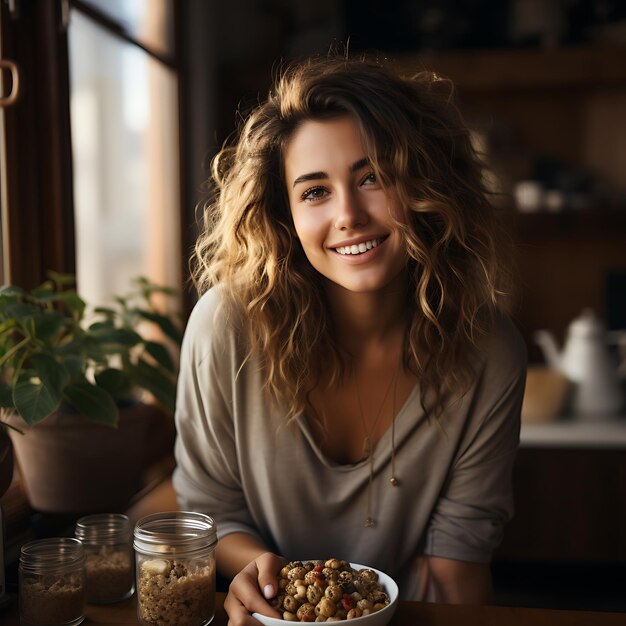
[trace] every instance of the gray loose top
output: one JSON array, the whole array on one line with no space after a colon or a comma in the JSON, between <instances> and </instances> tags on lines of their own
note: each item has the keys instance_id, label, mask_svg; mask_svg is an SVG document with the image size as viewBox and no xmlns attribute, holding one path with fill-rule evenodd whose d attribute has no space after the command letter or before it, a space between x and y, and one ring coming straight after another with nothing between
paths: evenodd
<instances>
[{"instance_id":1,"label":"gray loose top","mask_svg":"<svg viewBox=\"0 0 626 626\"><path fill-rule=\"evenodd\" d=\"M418 599L419 577L418 557L428 555L481 563L488 562L513 511L511 472L519 440L519 417L525 382L526 352L523 341L509 320L502 317L487 338L477 359L477 378L468 393L450 403L439 420L428 419L420 405L418 384L395 418L395 473L400 485L391 486L391 429L386 432L375 447L371 507L377 525L365 529L369 478L368 460L350 464L337 464L322 453L304 416L287 425L284 412L271 408L262 391L262 372L254 357L243 364L246 351L244 337L231 325L214 289L200 299L189 318L182 349L176 413L177 437L175 449L177 464L173 480L180 508L208 513L217 521L218 538L236 531L258 536L268 548L290 559L338 558L373 566L388 573L400 583L401 597Z\"/></svg>"}]
</instances>

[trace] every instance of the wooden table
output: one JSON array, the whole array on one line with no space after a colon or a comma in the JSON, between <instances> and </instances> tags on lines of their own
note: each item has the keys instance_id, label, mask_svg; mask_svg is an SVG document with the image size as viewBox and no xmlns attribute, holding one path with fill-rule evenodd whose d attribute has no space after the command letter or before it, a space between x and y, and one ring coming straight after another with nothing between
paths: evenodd
<instances>
[{"instance_id":1,"label":"wooden table","mask_svg":"<svg viewBox=\"0 0 626 626\"><path fill-rule=\"evenodd\" d=\"M389 626L626 626L626 614L595 612L558 611L552 610L490 606L486 607L460 606L414 602L401 602ZM98 606L88 604L86 612L85 626L137 626L135 596L119 604ZM0 623L4 626L20 626L16 597L7 614L0 613ZM226 626L228 619L223 607L225 593L217 593L217 610L213 626Z\"/></svg>"},{"instance_id":2,"label":"wooden table","mask_svg":"<svg viewBox=\"0 0 626 626\"><path fill-rule=\"evenodd\" d=\"M626 626L626 613L563 611L495 606L485 607L459 606L414 602L401 602L389 626ZM138 626L135 596L128 600L115 605L87 605L84 626ZM144 515L160 511L175 510L177 505L170 479L161 482L142 495L127 512L131 520L135 521ZM13 601L7 610L0 608L0 626L20 626L17 598L13 597ZM225 593L217 593L217 610L213 626L226 626L228 621L223 606Z\"/></svg>"}]
</instances>

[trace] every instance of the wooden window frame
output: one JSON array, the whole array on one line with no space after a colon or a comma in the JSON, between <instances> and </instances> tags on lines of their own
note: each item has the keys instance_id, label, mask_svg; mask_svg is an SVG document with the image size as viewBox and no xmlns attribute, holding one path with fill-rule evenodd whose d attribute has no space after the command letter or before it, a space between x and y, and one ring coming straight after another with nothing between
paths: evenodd
<instances>
[{"instance_id":1,"label":"wooden window frame","mask_svg":"<svg viewBox=\"0 0 626 626\"><path fill-rule=\"evenodd\" d=\"M75 250L72 163L70 135L68 54L66 33L62 26L62 5L57 2L23 2L16 5L17 16L12 13L7 3L1 2L0 17L2 57L13 60L18 65L20 76L20 98L14 106L5 109L6 165L7 232L9 244L5 258L9 261L5 272L12 283L30 289L43 281L48 269L73 273L75 269Z\"/></svg>"}]
</instances>

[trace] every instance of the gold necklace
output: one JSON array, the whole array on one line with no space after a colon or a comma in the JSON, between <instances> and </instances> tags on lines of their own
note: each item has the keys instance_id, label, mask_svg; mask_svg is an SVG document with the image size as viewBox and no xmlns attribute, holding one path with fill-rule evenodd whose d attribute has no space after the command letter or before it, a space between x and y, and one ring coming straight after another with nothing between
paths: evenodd
<instances>
[{"instance_id":1,"label":"gold necklace","mask_svg":"<svg viewBox=\"0 0 626 626\"><path fill-rule=\"evenodd\" d=\"M364 527L369 528L376 526L376 520L372 517L371 510L371 503L373 478L374 458L374 448L371 441L371 436L379 420L381 415L390 391L393 386L392 405L392 416L391 433L392 443L391 466L391 473L390 484L394 487L398 486L399 482L395 474L395 426L396 408L397 380L401 363L399 363L393 374L375 418L369 430L367 428L365 421L357 378L355 371L354 379L355 392L364 434L363 450L368 461L369 471L367 501L367 512Z\"/></svg>"}]
</instances>

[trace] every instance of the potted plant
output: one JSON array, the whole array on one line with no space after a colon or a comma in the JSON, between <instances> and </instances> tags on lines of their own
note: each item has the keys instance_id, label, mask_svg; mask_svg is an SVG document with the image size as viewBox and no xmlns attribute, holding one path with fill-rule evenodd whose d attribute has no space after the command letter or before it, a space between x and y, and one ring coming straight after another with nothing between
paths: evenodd
<instances>
[{"instance_id":1,"label":"potted plant","mask_svg":"<svg viewBox=\"0 0 626 626\"><path fill-rule=\"evenodd\" d=\"M124 505L136 489L143 464L143 448L153 412L149 406L155 402L169 413L174 410L177 368L173 354L181 343L179 316L162 312L155 304L155 299L174 295L170 289L158 286L143 278L136 279L132 293L113 298L110 306L90 309L74 289L74 276L50 272L48 281L30 292L12 285L0 287L0 402L3 423L9 430L30 503L35 509L51 512L83 512L114 509ZM142 402L149 395L150 403Z\"/></svg>"}]
</instances>

